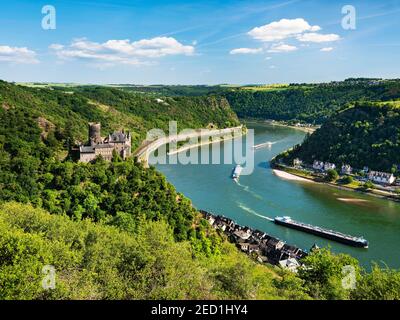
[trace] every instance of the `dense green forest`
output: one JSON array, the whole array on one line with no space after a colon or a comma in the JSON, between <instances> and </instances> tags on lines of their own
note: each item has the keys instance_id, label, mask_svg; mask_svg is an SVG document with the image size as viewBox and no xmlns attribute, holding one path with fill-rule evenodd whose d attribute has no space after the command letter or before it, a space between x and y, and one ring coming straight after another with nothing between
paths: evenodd
<instances>
[{"instance_id":1,"label":"dense green forest","mask_svg":"<svg viewBox=\"0 0 400 320\"><path fill-rule=\"evenodd\" d=\"M377 82L369 80L354 80L350 79L346 81L337 83L311 85L307 84L286 86L281 89L269 90L244 90L240 88L226 92L224 95L229 102L233 110L237 113L239 117L246 118L268 119L290 121L300 121L310 123L320 124L327 120L333 113L347 107L347 104L357 101L383 101L400 98L400 81L397 80Z\"/></svg>"},{"instance_id":2,"label":"dense green forest","mask_svg":"<svg viewBox=\"0 0 400 320\"><path fill-rule=\"evenodd\" d=\"M168 224L164 222L143 221L133 232L126 221L121 220L117 226L110 226L107 222L95 223L88 221L73 221L62 215L50 215L45 211L14 203L9 203L0 207L0 299L198 299L227 298L241 299L250 298L284 298L292 295L307 296L301 289L293 293L285 288L281 289L273 284L279 276L268 269L251 261L226 242L220 245L221 254L209 257L199 255L194 259L191 243L184 241L179 243L174 240L173 233ZM43 277L42 269L44 265L53 265L56 271L56 288L52 290L44 290L41 284Z\"/></svg>"},{"instance_id":3,"label":"dense green forest","mask_svg":"<svg viewBox=\"0 0 400 320\"><path fill-rule=\"evenodd\" d=\"M333 255L326 248L315 251L304 260L305 267L298 275L253 262L225 240L219 244L219 254L208 256L201 254L193 255L193 245L187 241L176 242L168 224L164 222L143 221L133 232L129 224L122 220L117 224L107 221L94 223L88 220L74 221L62 215L51 215L44 211L16 203L8 203L0 206L0 299L224 299L400 299L400 273L392 270L375 267L371 273L367 273L360 268L356 260L346 255ZM342 287L342 266L353 266L357 286L353 291ZM41 286L45 275L42 271L47 264L55 267L55 288L46 290ZM203 221L203 229L207 230L207 222Z\"/></svg>"},{"instance_id":4,"label":"dense green forest","mask_svg":"<svg viewBox=\"0 0 400 320\"><path fill-rule=\"evenodd\" d=\"M400 108L394 103L356 103L355 106L338 113L331 118L319 129L312 135L307 137L301 146L296 146L285 160L290 161L297 157L311 164L314 160L329 161L338 165L349 164L355 168L361 169L366 166L373 170L377 170L396 173L400 164Z\"/></svg>"}]
</instances>

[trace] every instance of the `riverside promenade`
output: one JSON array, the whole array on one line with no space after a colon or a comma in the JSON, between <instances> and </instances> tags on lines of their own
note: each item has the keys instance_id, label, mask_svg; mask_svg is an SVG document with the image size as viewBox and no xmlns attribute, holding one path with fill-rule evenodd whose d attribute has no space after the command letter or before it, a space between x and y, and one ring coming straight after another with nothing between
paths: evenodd
<instances>
[{"instance_id":1,"label":"riverside promenade","mask_svg":"<svg viewBox=\"0 0 400 320\"><path fill-rule=\"evenodd\" d=\"M241 136L243 131L243 126L237 126L239 127L234 127L222 129L215 129L211 130L205 129L198 129L193 131L189 133L184 133L172 135L167 136L159 138L155 140L143 142L141 146L134 152L134 156L137 157L138 161L142 163L145 167L149 167L149 158L150 154L162 146L166 144L179 142L194 138L200 139L200 143L193 145L193 147L198 147L204 144L209 143L208 139L204 141L204 138L215 137L222 137L230 135Z\"/></svg>"}]
</instances>

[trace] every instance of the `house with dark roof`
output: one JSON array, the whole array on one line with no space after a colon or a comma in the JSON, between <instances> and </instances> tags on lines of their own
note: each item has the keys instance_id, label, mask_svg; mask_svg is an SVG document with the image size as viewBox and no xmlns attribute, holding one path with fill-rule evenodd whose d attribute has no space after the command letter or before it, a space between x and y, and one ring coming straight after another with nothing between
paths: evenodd
<instances>
[{"instance_id":1,"label":"house with dark roof","mask_svg":"<svg viewBox=\"0 0 400 320\"><path fill-rule=\"evenodd\" d=\"M374 171L370 171L368 177L368 179L376 183L382 184L386 184L390 185L394 183L396 179L394 175L391 173L382 172Z\"/></svg>"}]
</instances>

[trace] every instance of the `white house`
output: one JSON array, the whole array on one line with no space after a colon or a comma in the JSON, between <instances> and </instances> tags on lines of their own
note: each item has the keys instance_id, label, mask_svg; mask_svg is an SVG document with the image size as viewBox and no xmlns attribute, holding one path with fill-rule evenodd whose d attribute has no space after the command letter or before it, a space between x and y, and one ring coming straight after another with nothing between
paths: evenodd
<instances>
[{"instance_id":1,"label":"white house","mask_svg":"<svg viewBox=\"0 0 400 320\"><path fill-rule=\"evenodd\" d=\"M298 158L297 158L293 160L293 166L296 168L298 168L302 166L303 165L303 161Z\"/></svg>"},{"instance_id":2,"label":"white house","mask_svg":"<svg viewBox=\"0 0 400 320\"><path fill-rule=\"evenodd\" d=\"M313 164L313 169L318 170L323 170L324 168L324 162L316 160L315 160Z\"/></svg>"},{"instance_id":3,"label":"white house","mask_svg":"<svg viewBox=\"0 0 400 320\"><path fill-rule=\"evenodd\" d=\"M388 173L375 171L370 171L369 175L368 176L369 180L370 180L376 183L385 184L392 184L394 183L396 179L394 175L392 173Z\"/></svg>"},{"instance_id":4,"label":"white house","mask_svg":"<svg viewBox=\"0 0 400 320\"><path fill-rule=\"evenodd\" d=\"M345 165L342 165L341 172L343 174L348 174L346 175L352 174L352 170L353 170L351 166L347 164L343 164Z\"/></svg>"},{"instance_id":5,"label":"white house","mask_svg":"<svg viewBox=\"0 0 400 320\"><path fill-rule=\"evenodd\" d=\"M324 171L332 170L336 169L336 165L332 163L326 162L324 165Z\"/></svg>"},{"instance_id":6,"label":"white house","mask_svg":"<svg viewBox=\"0 0 400 320\"><path fill-rule=\"evenodd\" d=\"M294 258L290 258L288 259L279 261L279 264L281 268L289 270L293 272L297 272L297 270L300 266L299 262Z\"/></svg>"},{"instance_id":7,"label":"white house","mask_svg":"<svg viewBox=\"0 0 400 320\"><path fill-rule=\"evenodd\" d=\"M214 217L210 215L211 216L209 216L206 218L210 225L213 226L214 222L215 222L215 218Z\"/></svg>"}]
</instances>

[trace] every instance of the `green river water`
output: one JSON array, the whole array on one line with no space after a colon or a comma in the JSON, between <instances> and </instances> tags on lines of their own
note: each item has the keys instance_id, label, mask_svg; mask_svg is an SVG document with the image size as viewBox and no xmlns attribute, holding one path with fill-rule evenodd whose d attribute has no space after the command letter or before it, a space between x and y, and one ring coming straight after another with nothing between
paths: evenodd
<instances>
[{"instance_id":1,"label":"green river water","mask_svg":"<svg viewBox=\"0 0 400 320\"><path fill-rule=\"evenodd\" d=\"M198 165L169 164L156 166L178 190L191 199L195 207L233 218L237 223L259 229L292 244L307 250L315 243L319 246L330 246L334 252L348 253L359 259L362 265L368 268L372 261L385 263L392 268L400 268L400 204L390 201L318 184L283 180L275 175L269 166L269 160L279 153L302 141L306 133L299 130L259 123L247 123L248 128L255 130L255 145L271 141L272 146L254 150L255 164L254 172L250 175L242 175L239 184L234 183L230 178L234 164ZM366 238L370 244L368 249L354 248L298 231L279 226L268 220L276 216L290 216L296 220ZM246 144L246 138L241 139Z\"/></svg>"}]
</instances>

